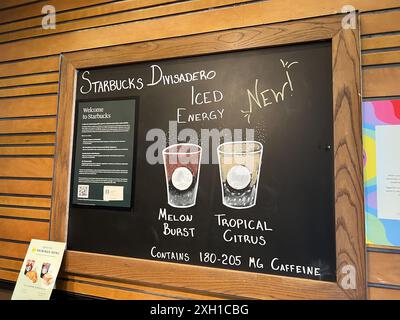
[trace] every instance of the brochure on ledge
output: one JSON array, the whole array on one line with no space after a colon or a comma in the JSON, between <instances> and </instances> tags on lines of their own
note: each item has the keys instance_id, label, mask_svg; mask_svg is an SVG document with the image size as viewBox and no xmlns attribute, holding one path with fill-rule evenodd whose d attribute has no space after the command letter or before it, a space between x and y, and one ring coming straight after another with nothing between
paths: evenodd
<instances>
[{"instance_id":1,"label":"brochure on ledge","mask_svg":"<svg viewBox=\"0 0 400 320\"><path fill-rule=\"evenodd\" d=\"M56 281L56 280L61 264L66 245L65 243L39 240L32 239L30 244L17 280L15 288L12 296L12 300L49 300Z\"/></svg>"}]
</instances>

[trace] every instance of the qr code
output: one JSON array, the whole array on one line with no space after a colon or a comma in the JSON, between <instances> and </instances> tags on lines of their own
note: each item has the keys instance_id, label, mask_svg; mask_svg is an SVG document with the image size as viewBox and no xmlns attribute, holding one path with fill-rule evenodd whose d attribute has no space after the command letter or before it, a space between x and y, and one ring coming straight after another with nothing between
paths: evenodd
<instances>
[{"instance_id":1,"label":"qr code","mask_svg":"<svg viewBox=\"0 0 400 320\"><path fill-rule=\"evenodd\" d=\"M89 185L78 185L78 198L88 198L89 196Z\"/></svg>"}]
</instances>

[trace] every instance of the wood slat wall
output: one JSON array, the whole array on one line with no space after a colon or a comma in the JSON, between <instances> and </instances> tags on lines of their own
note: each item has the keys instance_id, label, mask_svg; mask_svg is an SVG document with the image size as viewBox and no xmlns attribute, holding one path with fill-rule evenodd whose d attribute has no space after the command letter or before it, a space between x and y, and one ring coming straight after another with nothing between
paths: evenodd
<instances>
[{"instance_id":1,"label":"wood slat wall","mask_svg":"<svg viewBox=\"0 0 400 320\"><path fill-rule=\"evenodd\" d=\"M59 57L61 53L177 36L306 18L338 13L348 0L319 1L315 0L298 0L295 7L292 0L192 0L184 1L162 0L76 0L72 1L56 0L44 1L22 0L9 0L0 2L0 103L0 279L15 281L29 241L32 237L48 239L57 108ZM361 21L363 76L363 95L365 99L391 97L400 97L400 2L396 0L354 0L350 3L361 12ZM107 298L130 299L194 299L217 298L193 293L146 287L129 283L116 283L101 279L62 275L57 287L64 290ZM368 252L368 279L370 283L369 294L370 299L400 299L400 251L377 247ZM41 28L43 5L54 5L57 11L57 28L45 30Z\"/></svg>"},{"instance_id":2,"label":"wood slat wall","mask_svg":"<svg viewBox=\"0 0 400 320\"><path fill-rule=\"evenodd\" d=\"M364 66L363 79L364 92L363 93L365 100L380 98L391 98L400 99L400 86L396 85L400 80L400 10L398 9L374 12L363 14L361 18L362 50L362 62ZM400 252L399 248L391 248L375 246L369 246L368 251L367 259L369 290L369 299L400 299Z\"/></svg>"},{"instance_id":3,"label":"wood slat wall","mask_svg":"<svg viewBox=\"0 0 400 320\"><path fill-rule=\"evenodd\" d=\"M31 3L37 1L35 0L9 0L5 1L4 0L1 4L0 2L0 9L10 8L25 4Z\"/></svg>"},{"instance_id":4,"label":"wood slat wall","mask_svg":"<svg viewBox=\"0 0 400 320\"><path fill-rule=\"evenodd\" d=\"M5 257L7 260L12 259L18 259L23 260L24 257L26 253L26 251L28 247L28 243L24 243L23 241L15 242L9 240L11 239L7 240L0 240L0 256Z\"/></svg>"},{"instance_id":5,"label":"wood slat wall","mask_svg":"<svg viewBox=\"0 0 400 320\"><path fill-rule=\"evenodd\" d=\"M17 76L21 75L21 76L41 73L59 71L59 55L47 57L42 58L25 60L7 63L0 63L0 77L10 77Z\"/></svg>"}]
</instances>

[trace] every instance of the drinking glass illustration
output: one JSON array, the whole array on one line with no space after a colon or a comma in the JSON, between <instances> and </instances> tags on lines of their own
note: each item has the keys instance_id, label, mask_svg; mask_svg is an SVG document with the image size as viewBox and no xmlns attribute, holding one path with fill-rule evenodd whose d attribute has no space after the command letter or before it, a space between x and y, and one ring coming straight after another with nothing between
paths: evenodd
<instances>
[{"instance_id":1,"label":"drinking glass illustration","mask_svg":"<svg viewBox=\"0 0 400 320\"><path fill-rule=\"evenodd\" d=\"M223 204L228 207L235 209L244 209L252 207L256 204L259 175L260 171L263 151L263 145L255 141L241 141L237 142L228 142L222 144L217 148L219 164Z\"/></svg>"},{"instance_id":2,"label":"drinking glass illustration","mask_svg":"<svg viewBox=\"0 0 400 320\"><path fill-rule=\"evenodd\" d=\"M194 206L196 203L201 157L202 148L197 145L185 143L172 145L163 150L163 156L166 179L167 188L168 204L173 207L180 208L186 208Z\"/></svg>"}]
</instances>

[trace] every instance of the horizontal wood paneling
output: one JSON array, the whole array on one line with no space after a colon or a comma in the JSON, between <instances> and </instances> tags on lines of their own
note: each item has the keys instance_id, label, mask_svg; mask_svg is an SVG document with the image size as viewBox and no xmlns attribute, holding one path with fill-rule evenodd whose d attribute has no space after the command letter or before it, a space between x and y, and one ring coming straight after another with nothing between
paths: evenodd
<instances>
[{"instance_id":1,"label":"horizontal wood paneling","mask_svg":"<svg viewBox=\"0 0 400 320\"><path fill-rule=\"evenodd\" d=\"M370 287L368 290L370 300L400 300L400 290L396 290L384 288Z\"/></svg>"},{"instance_id":2,"label":"horizontal wood paneling","mask_svg":"<svg viewBox=\"0 0 400 320\"><path fill-rule=\"evenodd\" d=\"M71 1L59 0L50 0L48 1L43 1L36 3L29 4L24 6L4 10L0 11L0 19L3 23L11 21L18 20L31 17L40 16L42 15L42 10L43 6L47 5L51 5L55 7L58 13L59 12L97 4L116 1L114 0L75 0Z\"/></svg>"},{"instance_id":3,"label":"horizontal wood paneling","mask_svg":"<svg viewBox=\"0 0 400 320\"><path fill-rule=\"evenodd\" d=\"M18 272L16 271L12 271L4 270L0 269L0 279L5 279L3 280L11 281L15 282L17 280L18 276Z\"/></svg>"},{"instance_id":4,"label":"horizontal wood paneling","mask_svg":"<svg viewBox=\"0 0 400 320\"><path fill-rule=\"evenodd\" d=\"M49 94L57 93L58 91L58 84L47 84L43 85L36 85L21 87L5 89L0 89L0 98L5 97L9 97L26 96L30 95Z\"/></svg>"},{"instance_id":5,"label":"horizontal wood paneling","mask_svg":"<svg viewBox=\"0 0 400 320\"><path fill-rule=\"evenodd\" d=\"M20 6L20 5L32 3L38 1L36 0L2 0L4 1L0 3L0 9L11 8L11 7Z\"/></svg>"},{"instance_id":6,"label":"horizontal wood paneling","mask_svg":"<svg viewBox=\"0 0 400 320\"><path fill-rule=\"evenodd\" d=\"M398 85L400 82L400 67L371 68L364 69L363 74L363 85L364 89L363 93L365 98L377 97L394 96L400 96L400 86Z\"/></svg>"},{"instance_id":7,"label":"horizontal wood paneling","mask_svg":"<svg viewBox=\"0 0 400 320\"><path fill-rule=\"evenodd\" d=\"M52 181L30 180L26 180L0 179L0 194L10 194L33 195L44 195L51 196Z\"/></svg>"},{"instance_id":8,"label":"horizontal wood paneling","mask_svg":"<svg viewBox=\"0 0 400 320\"><path fill-rule=\"evenodd\" d=\"M59 65L59 57L57 54L56 56L44 57L45 58L30 59L21 61L4 63L0 63L0 77L6 77L24 75L34 74L41 73L58 71Z\"/></svg>"},{"instance_id":9,"label":"horizontal wood paneling","mask_svg":"<svg viewBox=\"0 0 400 320\"><path fill-rule=\"evenodd\" d=\"M0 61L5 61L57 54L61 52L67 52L85 49L102 47L156 39L160 39L177 36L242 27L252 25L271 23L337 13L339 8L348 4L348 0L338 0L326 3L322 6L316 6L315 0L303 0L295 7L292 0L271 0L233 7L161 18L156 20L146 20L139 23L134 22L99 28L82 30L78 33L66 33L8 43L0 45ZM398 6L398 0L382 0L378 2L361 0L354 0L351 4L362 11L380 9ZM291 10L281 10L286 7ZM206 21L212 21L212 23L203 23Z\"/></svg>"},{"instance_id":10,"label":"horizontal wood paneling","mask_svg":"<svg viewBox=\"0 0 400 320\"><path fill-rule=\"evenodd\" d=\"M44 30L41 26L10 33L0 34L0 43L24 39L76 30L98 27L120 23L129 22L157 17L194 11L199 10L203 10L212 7L219 7L228 5L234 2L237 3L249 2L249 0L238 0L234 1L230 0L193 0L191 1L178 2L167 6L156 7L140 10L130 11L83 20L74 20L58 25L56 29L50 29ZM125 8L142 6L142 3L135 0L134 2L128 0L129 4L125 2L121 2L109 5L110 7L110 12L115 12L122 11L117 7ZM92 11L95 9L87 9L84 11ZM177 2L169 0L163 2ZM150 1L154 3L159 1Z\"/></svg>"},{"instance_id":11,"label":"horizontal wood paneling","mask_svg":"<svg viewBox=\"0 0 400 320\"><path fill-rule=\"evenodd\" d=\"M50 208L51 204L51 199L49 198L23 197L19 196L18 197L8 196L4 196L0 195L0 205L24 206L31 207L37 207Z\"/></svg>"},{"instance_id":12,"label":"horizontal wood paneling","mask_svg":"<svg viewBox=\"0 0 400 320\"><path fill-rule=\"evenodd\" d=\"M27 133L40 133L55 132L56 128L56 119L52 117L50 118L41 118L29 119L7 120L0 120L0 134L4 134Z\"/></svg>"},{"instance_id":13,"label":"horizontal wood paneling","mask_svg":"<svg viewBox=\"0 0 400 320\"><path fill-rule=\"evenodd\" d=\"M26 241L31 241L31 239L37 239L48 240L49 222L43 222L23 220L10 219L6 218L0 218L0 238L5 239L11 240Z\"/></svg>"},{"instance_id":14,"label":"horizontal wood paneling","mask_svg":"<svg viewBox=\"0 0 400 320\"><path fill-rule=\"evenodd\" d=\"M0 41L15 41L10 43L0 44L0 98L0 118L8 118L56 115L57 104L59 53L182 35L233 28L251 24L263 24L336 13L344 5L349 4L347 0L327 1L323 3L313 0L300 0L293 6L293 0L272 0L229 8L161 18L166 15L182 13L246 1L222 0L173 1L169 0L116 1L106 0L76 0L72 1L54 0L32 3L34 0L9 0L0 2ZM0 176L52 178L53 159L49 158L33 158L1 157L5 155L52 154L53 146L31 147L13 145L54 144L56 118L46 118L0 120ZM396 8L400 7L399 0L354 0L351 4L361 11L362 50L400 48L400 34L376 35L380 33L400 31L400 12L396 10L368 13L366 11ZM73 292L110 298L157 299L163 295L201 299L202 295L171 291L163 289L75 276L68 276L69 281L60 282L61 288ZM400 66L386 66L382 68L364 68L364 97L400 96ZM0 179L0 200L20 206L37 199L28 195L51 195L52 181ZM397 265L398 255L369 252L369 281L397 284L398 273L391 264ZM390 51L364 52L362 59L365 66L398 63L400 50ZM0 215L42 219L48 219L48 210L40 210L0 206ZM44 4L54 4L57 10L57 30L44 30L40 27L42 19L41 9ZM0 255L23 259L27 248L26 244L0 241ZM400 290L369 288L370 299L389 298L400 299ZM0 258L0 268L18 270L21 262ZM18 276L17 272L0 270L0 278L13 281ZM4 194L29 196L27 197L8 197ZM27 3L27 5L12 9L3 9ZM136 21L149 18L158 18L147 21ZM0 219L0 229L3 221L8 219ZM142 9L147 6L155 7Z\"/></svg>"},{"instance_id":15,"label":"horizontal wood paneling","mask_svg":"<svg viewBox=\"0 0 400 320\"><path fill-rule=\"evenodd\" d=\"M361 15L361 35L372 34L383 33L387 32L400 31L400 9L395 11L381 12L365 14ZM400 2L399 5L400 8Z\"/></svg>"},{"instance_id":16,"label":"horizontal wood paneling","mask_svg":"<svg viewBox=\"0 0 400 320\"><path fill-rule=\"evenodd\" d=\"M0 216L9 217L25 218L49 220L50 216L50 211L48 210L32 209L19 208L1 207L0 205Z\"/></svg>"},{"instance_id":17,"label":"horizontal wood paneling","mask_svg":"<svg viewBox=\"0 0 400 320\"><path fill-rule=\"evenodd\" d=\"M366 66L372 65L391 64L400 63L400 50L398 51L392 51L380 52L364 54L362 58L363 65Z\"/></svg>"},{"instance_id":18,"label":"horizontal wood paneling","mask_svg":"<svg viewBox=\"0 0 400 320\"><path fill-rule=\"evenodd\" d=\"M400 89L397 84L400 80L400 68L396 66L386 66L383 68L368 68L364 70L364 97L378 97L395 96L400 95ZM368 252L368 281L373 284L399 285L400 281L400 254L394 253ZM361 33L365 35L370 34L370 35L389 32L396 32L400 31L400 10L364 14L361 18ZM396 64L400 62L400 50L381 50L383 51L364 52L362 59L364 66L387 64ZM366 50L396 48L400 47L400 34L389 34L370 37L365 37L362 41L362 49ZM400 299L400 290L395 290L387 288L369 287L369 299ZM379 248L375 246L371 246L378 250L391 248Z\"/></svg>"},{"instance_id":19,"label":"horizontal wood paneling","mask_svg":"<svg viewBox=\"0 0 400 320\"><path fill-rule=\"evenodd\" d=\"M0 268L9 269L13 270L18 271L21 269L22 265L23 262L20 260L15 260L0 258Z\"/></svg>"},{"instance_id":20,"label":"horizontal wood paneling","mask_svg":"<svg viewBox=\"0 0 400 320\"><path fill-rule=\"evenodd\" d=\"M92 18L102 15L109 15L113 13L138 9L145 7L177 2L176 0L143 0L139 1L135 0L127 0L104 4L76 10L63 12L57 14L57 23L76 20L80 22L85 22L84 18ZM32 18L0 25L0 33L13 31L41 26L42 22L42 17ZM47 32L43 29L43 33ZM230 1L234 3L234 0Z\"/></svg>"},{"instance_id":21,"label":"horizontal wood paneling","mask_svg":"<svg viewBox=\"0 0 400 320\"><path fill-rule=\"evenodd\" d=\"M383 284L396 285L400 286L400 254L394 253L386 253L372 252L368 252L368 258L369 272L368 281L374 283L379 283Z\"/></svg>"},{"instance_id":22,"label":"horizontal wood paneling","mask_svg":"<svg viewBox=\"0 0 400 320\"><path fill-rule=\"evenodd\" d=\"M157 5L161 7L164 6L169 10L169 14L175 14L179 12L164 5L167 4L178 3L183 1L165 0L143 0L139 1L135 0L126 0L102 4L95 6L76 10L57 13L57 23L63 22L62 27L66 22L75 20L79 23L82 23L82 28L87 21L88 20L96 20L92 18L106 15L110 19L110 23L118 23L135 20L136 19L129 16L129 13L133 11L139 11L138 9ZM0 25L0 33L10 32L25 29L33 29L36 27L41 26L42 20L41 16L36 18L29 18L21 21L11 22ZM249 2L253 0L217 0L208 4L208 7L213 7L244 2ZM384 8L377 3L372 7L362 2L359 9L363 11L376 10ZM395 7L392 1L387 1L387 6ZM54 30L42 30L42 35L43 35ZM118 19L116 13L127 14L124 19L122 14ZM163 16L162 11L158 14L153 14L154 17ZM199 10L195 3L191 11ZM95 22L89 22L96 26L101 26ZM193 5L189 2L189 4L185 4L186 7ZM207 1L203 0L199 0L206 4ZM344 5L338 3L338 7ZM85 20L84 18L91 18ZM25 31L29 32L30 30Z\"/></svg>"},{"instance_id":23,"label":"horizontal wood paneling","mask_svg":"<svg viewBox=\"0 0 400 320\"><path fill-rule=\"evenodd\" d=\"M53 168L53 158L24 158L0 158L0 176L2 177L43 178L52 178Z\"/></svg>"},{"instance_id":24,"label":"horizontal wood paneling","mask_svg":"<svg viewBox=\"0 0 400 320\"><path fill-rule=\"evenodd\" d=\"M36 144L54 144L55 142L55 134L31 134L27 135L0 135L0 145L15 145Z\"/></svg>"},{"instance_id":25,"label":"horizontal wood paneling","mask_svg":"<svg viewBox=\"0 0 400 320\"><path fill-rule=\"evenodd\" d=\"M24 244L5 241L0 241L0 256L6 257L23 259L25 256L26 252L28 248L28 244Z\"/></svg>"},{"instance_id":26,"label":"horizontal wood paneling","mask_svg":"<svg viewBox=\"0 0 400 320\"><path fill-rule=\"evenodd\" d=\"M8 78L0 78L0 88L11 87L29 85L36 84L40 84L53 83L58 81L58 73L54 72L55 73L48 73L36 75L21 76Z\"/></svg>"},{"instance_id":27,"label":"horizontal wood paneling","mask_svg":"<svg viewBox=\"0 0 400 320\"><path fill-rule=\"evenodd\" d=\"M4 147L0 146L0 156L9 155L25 155L23 156L30 155L54 155L55 150L55 146L35 146L29 147L25 146L21 147Z\"/></svg>"},{"instance_id":28,"label":"horizontal wood paneling","mask_svg":"<svg viewBox=\"0 0 400 320\"><path fill-rule=\"evenodd\" d=\"M380 49L389 48L400 47L400 33L399 35L395 34L397 35L389 35L376 37L364 38L362 41L362 50Z\"/></svg>"},{"instance_id":29,"label":"horizontal wood paneling","mask_svg":"<svg viewBox=\"0 0 400 320\"><path fill-rule=\"evenodd\" d=\"M26 117L27 116L41 116L56 115L57 107L57 95L50 95L48 96L26 97L22 98L0 99L0 118Z\"/></svg>"}]
</instances>

